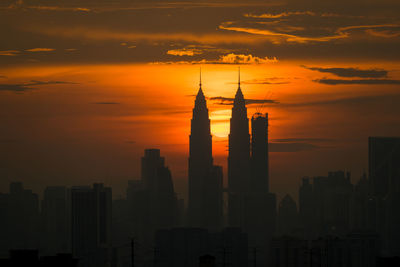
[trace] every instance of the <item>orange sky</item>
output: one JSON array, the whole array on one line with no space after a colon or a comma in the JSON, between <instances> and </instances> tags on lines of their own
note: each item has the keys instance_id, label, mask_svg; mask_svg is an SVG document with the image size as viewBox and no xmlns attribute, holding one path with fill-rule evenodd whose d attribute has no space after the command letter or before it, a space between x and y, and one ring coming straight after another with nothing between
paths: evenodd
<instances>
[{"instance_id":1,"label":"orange sky","mask_svg":"<svg viewBox=\"0 0 400 267\"><path fill-rule=\"evenodd\" d=\"M189 127L194 100L193 95L197 93L200 65L177 64L93 64L91 65L25 66L1 68L0 73L7 77L8 84L25 84L28 89L19 92L7 91L1 92L0 104L2 149L1 187L5 188L9 182L21 176L30 187L37 188L44 184L85 184L100 180L114 186L116 195L122 194L127 180L140 177L140 158L145 148L160 148L175 179L175 187L182 197L186 194L186 186ZM282 143L288 143L281 152L271 152L271 187L280 195L288 191L295 196L300 177L307 175L325 175L328 171L341 169L353 171L355 181L367 166L367 137L374 135L400 135L398 114L399 108L393 101L399 98L398 85L372 85L325 85L314 80L325 78L336 78L333 74L314 71L304 68L318 66L320 62L277 61L273 63L241 65L242 89L246 99L269 99L277 102L263 105L248 105L249 119L255 111L268 112L270 117L270 142L277 143L275 150L282 149ZM207 97L233 97L237 88L237 65L206 64L202 66L203 89ZM226 174L227 141L231 105L221 105L219 101L208 99L213 139L213 152L216 164L223 165ZM398 64L394 62L357 63L359 69L390 69L390 79L399 79ZM323 66L346 68L348 63L332 62ZM26 85L33 81L47 81L48 84Z\"/></svg>"}]
</instances>

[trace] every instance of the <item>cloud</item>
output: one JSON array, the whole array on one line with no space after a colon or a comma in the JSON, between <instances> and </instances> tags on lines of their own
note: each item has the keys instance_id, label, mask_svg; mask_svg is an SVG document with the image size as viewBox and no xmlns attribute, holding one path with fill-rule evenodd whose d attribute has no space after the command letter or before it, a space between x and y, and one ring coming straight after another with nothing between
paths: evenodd
<instances>
[{"instance_id":1,"label":"cloud","mask_svg":"<svg viewBox=\"0 0 400 267\"><path fill-rule=\"evenodd\" d=\"M43 81L31 80L30 82L17 84L0 84L0 91L6 91L23 92L29 90L33 90L38 89L34 87L36 86L45 85L65 84L76 84L76 83L64 81Z\"/></svg>"},{"instance_id":2,"label":"cloud","mask_svg":"<svg viewBox=\"0 0 400 267\"><path fill-rule=\"evenodd\" d=\"M55 51L55 49L51 48L34 48L30 49L26 49L25 51L30 52L46 52Z\"/></svg>"},{"instance_id":3,"label":"cloud","mask_svg":"<svg viewBox=\"0 0 400 267\"><path fill-rule=\"evenodd\" d=\"M199 55L203 53L204 52L199 49L195 49L183 48L182 49L178 49L170 50L167 51L167 54L177 56L190 56Z\"/></svg>"},{"instance_id":4,"label":"cloud","mask_svg":"<svg viewBox=\"0 0 400 267\"><path fill-rule=\"evenodd\" d=\"M288 81L284 81L283 78L265 78L263 79L257 79L241 81L242 84L258 84L273 85L287 84L291 83Z\"/></svg>"},{"instance_id":5,"label":"cloud","mask_svg":"<svg viewBox=\"0 0 400 267\"><path fill-rule=\"evenodd\" d=\"M349 35L346 31L338 31L333 34L328 35L312 36L305 36L285 33L288 31L278 32L279 28L275 29L261 29L253 27L234 26L232 22L225 22L218 26L220 29L237 32L246 33L258 36L263 36L268 37L267 41L268 40L275 44L279 44L283 41L297 43L320 42L326 42L339 39L347 38Z\"/></svg>"},{"instance_id":6,"label":"cloud","mask_svg":"<svg viewBox=\"0 0 400 267\"><path fill-rule=\"evenodd\" d=\"M151 62L151 64L159 65L166 64L236 64L234 65L241 64L260 64L275 63L279 61L276 57L269 59L271 58L265 57L263 58L251 55L251 54L246 55L242 54L238 54L230 53L230 54L218 56L220 57L216 60L210 60L206 59L189 61L165 61Z\"/></svg>"},{"instance_id":7,"label":"cloud","mask_svg":"<svg viewBox=\"0 0 400 267\"><path fill-rule=\"evenodd\" d=\"M185 42L201 44L248 44L259 43L265 41L264 36L250 36L247 34L208 33L202 34L175 32L168 33L162 32L155 33L147 32L141 32L123 31L85 27L73 27L75 28L59 26L55 27L41 26L39 27L25 27L21 30L37 33L49 36L54 36L72 39L76 39L81 40L81 39L97 41L104 41L108 40L112 41L133 42L141 41L150 43L166 41L181 42Z\"/></svg>"},{"instance_id":8,"label":"cloud","mask_svg":"<svg viewBox=\"0 0 400 267\"><path fill-rule=\"evenodd\" d=\"M382 78L387 77L388 72L387 70L377 69L364 69L364 70L356 68L329 68L311 67L301 66L303 67L310 70L317 71L323 73L330 73L340 77L345 77L349 78L350 77L371 78Z\"/></svg>"},{"instance_id":9,"label":"cloud","mask_svg":"<svg viewBox=\"0 0 400 267\"><path fill-rule=\"evenodd\" d=\"M294 152L309 151L314 150L319 148L319 146L309 143L293 142L295 143L278 143L270 142L269 145L269 152Z\"/></svg>"},{"instance_id":10,"label":"cloud","mask_svg":"<svg viewBox=\"0 0 400 267\"><path fill-rule=\"evenodd\" d=\"M219 25L219 28L223 30L245 33L257 36L265 36L271 43L279 44L283 42L294 43L326 42L328 42L335 40L350 38L352 32L355 31L377 29L393 29L397 32L399 32L400 24L382 24L360 25L356 25L337 27L337 22L330 27L326 27L322 30L319 26L304 24L308 27L299 27L298 23L294 26L290 23L296 23L296 21L288 21L284 22L277 20L273 24L265 25L259 21L235 21L237 22L230 21L224 22Z\"/></svg>"},{"instance_id":11,"label":"cloud","mask_svg":"<svg viewBox=\"0 0 400 267\"><path fill-rule=\"evenodd\" d=\"M0 56L15 56L19 55L20 51L16 50L2 50L4 51L0 51Z\"/></svg>"},{"instance_id":12,"label":"cloud","mask_svg":"<svg viewBox=\"0 0 400 267\"><path fill-rule=\"evenodd\" d=\"M244 14L245 17L254 18L265 18L269 19L271 18L273 19L278 18L287 17L295 15L306 15L313 16L317 15L313 12L311 11L295 11L293 12L284 12L276 14L266 13L258 15L252 14L253 13L248 13Z\"/></svg>"},{"instance_id":13,"label":"cloud","mask_svg":"<svg viewBox=\"0 0 400 267\"><path fill-rule=\"evenodd\" d=\"M171 2L165 1L109 1L111 2L101 1L101 5L93 6L95 5L82 6L86 1L77 1L77 4L72 1L67 1L68 5L63 6L49 5L38 5L37 2L33 5L24 4L23 0L18 0L4 8L8 9L37 10L46 11L60 11L83 12L96 12L94 13L134 10L170 9L175 9L214 8L248 7L267 7L280 5L280 2L273 2L267 3L254 1L247 3L232 1L217 1L219 2L205 1L200 2L194 1L175 1ZM86 2L90 5L90 1ZM44 4L48 4L45 1ZM2 9L1 5L0 9Z\"/></svg>"},{"instance_id":14,"label":"cloud","mask_svg":"<svg viewBox=\"0 0 400 267\"><path fill-rule=\"evenodd\" d=\"M116 102L95 102L91 104L104 105L117 105L122 103Z\"/></svg>"},{"instance_id":15,"label":"cloud","mask_svg":"<svg viewBox=\"0 0 400 267\"><path fill-rule=\"evenodd\" d=\"M6 139L0 138L0 143L5 143L9 144L12 143L16 143L19 141L16 139L9 138L11 139L4 138Z\"/></svg>"},{"instance_id":16,"label":"cloud","mask_svg":"<svg viewBox=\"0 0 400 267\"><path fill-rule=\"evenodd\" d=\"M400 36L400 31L387 30L383 30L367 29L366 32L367 33L373 36L379 37L390 38L395 38Z\"/></svg>"},{"instance_id":17,"label":"cloud","mask_svg":"<svg viewBox=\"0 0 400 267\"><path fill-rule=\"evenodd\" d=\"M349 80L339 79L327 79L323 78L325 79L320 79L312 80L315 82L328 85L352 85L356 84L363 85L398 85L400 84L400 80L384 79L353 79Z\"/></svg>"},{"instance_id":18,"label":"cloud","mask_svg":"<svg viewBox=\"0 0 400 267\"><path fill-rule=\"evenodd\" d=\"M400 94L388 94L386 95L375 95L363 96L349 97L330 99L321 100L305 102L289 103L280 103L279 107L284 108L308 107L317 106L325 106L329 105L336 106L334 105L343 106L368 105L375 103L396 103L396 101L400 101Z\"/></svg>"},{"instance_id":19,"label":"cloud","mask_svg":"<svg viewBox=\"0 0 400 267\"><path fill-rule=\"evenodd\" d=\"M30 82L25 85L43 85L60 84L78 84L78 83L66 81L45 81L31 80Z\"/></svg>"},{"instance_id":20,"label":"cloud","mask_svg":"<svg viewBox=\"0 0 400 267\"><path fill-rule=\"evenodd\" d=\"M283 143L300 142L329 142L333 141L332 139L320 138L285 138L281 139L273 139L270 141L274 142Z\"/></svg>"},{"instance_id":21,"label":"cloud","mask_svg":"<svg viewBox=\"0 0 400 267\"><path fill-rule=\"evenodd\" d=\"M31 90L35 88L33 88L23 84L0 84L0 91L7 91L22 92L27 90Z\"/></svg>"},{"instance_id":22,"label":"cloud","mask_svg":"<svg viewBox=\"0 0 400 267\"><path fill-rule=\"evenodd\" d=\"M231 49L226 49L213 46L209 45L188 45L184 47L176 49L169 50L168 49L167 54L177 56L192 56L199 55L210 52L215 53L230 53L235 50Z\"/></svg>"},{"instance_id":23,"label":"cloud","mask_svg":"<svg viewBox=\"0 0 400 267\"><path fill-rule=\"evenodd\" d=\"M262 58L254 56L250 54L246 55L242 54L238 54L230 53L231 54L221 56L219 60L223 63L234 64L257 64L274 63L278 61L276 57L269 59L271 58L266 57Z\"/></svg>"},{"instance_id":24,"label":"cloud","mask_svg":"<svg viewBox=\"0 0 400 267\"><path fill-rule=\"evenodd\" d=\"M247 105L258 104L279 104L279 102L275 100L269 99L245 99L245 101ZM216 104L223 105L232 105L234 101L234 98L231 98L219 96L217 97L209 97L208 99L212 101L218 101L218 103Z\"/></svg>"}]
</instances>

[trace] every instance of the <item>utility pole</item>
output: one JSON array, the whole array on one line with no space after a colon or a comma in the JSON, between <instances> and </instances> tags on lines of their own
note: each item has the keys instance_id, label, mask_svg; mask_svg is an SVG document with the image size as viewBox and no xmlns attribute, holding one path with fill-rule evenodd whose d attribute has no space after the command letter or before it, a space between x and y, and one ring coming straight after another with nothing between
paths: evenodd
<instances>
[{"instance_id":1,"label":"utility pole","mask_svg":"<svg viewBox=\"0 0 400 267\"><path fill-rule=\"evenodd\" d=\"M223 267L226 267L226 249L224 246L223 251Z\"/></svg>"},{"instance_id":2,"label":"utility pole","mask_svg":"<svg viewBox=\"0 0 400 267\"><path fill-rule=\"evenodd\" d=\"M254 267L257 267L257 249L255 246L253 249L254 257L253 261L254 265Z\"/></svg>"},{"instance_id":3,"label":"utility pole","mask_svg":"<svg viewBox=\"0 0 400 267\"><path fill-rule=\"evenodd\" d=\"M132 238L131 241L131 267L135 267L134 260L135 260L134 257L134 238Z\"/></svg>"},{"instance_id":4,"label":"utility pole","mask_svg":"<svg viewBox=\"0 0 400 267\"><path fill-rule=\"evenodd\" d=\"M157 254L158 250L155 246L153 251L154 255L153 253L154 261L153 259L154 264L154 267L157 267L157 262L158 264L157 259Z\"/></svg>"}]
</instances>

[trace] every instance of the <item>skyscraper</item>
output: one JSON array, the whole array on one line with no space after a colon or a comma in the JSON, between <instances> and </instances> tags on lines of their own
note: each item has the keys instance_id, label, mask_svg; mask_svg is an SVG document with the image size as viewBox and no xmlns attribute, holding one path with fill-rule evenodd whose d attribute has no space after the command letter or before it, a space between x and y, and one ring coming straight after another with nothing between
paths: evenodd
<instances>
[{"instance_id":1,"label":"skyscraper","mask_svg":"<svg viewBox=\"0 0 400 267\"><path fill-rule=\"evenodd\" d=\"M9 249L30 249L37 248L39 244L38 243L39 238L38 234L39 230L39 201L38 195L32 192L32 190L25 189L21 182L12 182L10 185L8 194L0 194L0 212L1 216L0 229L0 253L8 250Z\"/></svg>"},{"instance_id":2,"label":"skyscraper","mask_svg":"<svg viewBox=\"0 0 400 267\"><path fill-rule=\"evenodd\" d=\"M212 149L212 137L210 131L210 121L205 97L202 90L201 77L200 78L199 90L195 100L195 105L193 109L193 116L191 122L191 133L189 137L189 141L190 145L189 150L189 191L188 214L188 225L195 227L203 227L212 230L219 228L222 220L222 167L213 166Z\"/></svg>"},{"instance_id":3,"label":"skyscraper","mask_svg":"<svg viewBox=\"0 0 400 267\"><path fill-rule=\"evenodd\" d=\"M92 188L88 187L73 187L71 190L71 219L72 241L72 251L74 256L80 259L79 266L106 266L110 259L111 245L111 222L112 218L111 207L112 203L111 188L102 186L104 184L94 184Z\"/></svg>"},{"instance_id":4,"label":"skyscraper","mask_svg":"<svg viewBox=\"0 0 400 267\"><path fill-rule=\"evenodd\" d=\"M243 203L242 194L248 190L250 155L250 145L249 124L247 116L247 110L244 97L240 87L240 73L239 75L238 88L234 100L232 111L232 116L230 122L229 147L228 166L228 189L229 193L228 214L228 221L231 226L240 226L243 222L242 209L243 211Z\"/></svg>"},{"instance_id":5,"label":"skyscraper","mask_svg":"<svg viewBox=\"0 0 400 267\"><path fill-rule=\"evenodd\" d=\"M144 157L142 157L142 186L143 184L142 192L135 195L144 202L139 204L140 208L139 210L134 211L136 216L142 216L141 220L143 227L143 231L145 236L145 240L152 240L155 230L162 228L169 228L175 225L178 216L177 213L177 201L174 189L171 173L169 169L165 164L165 158L160 156L160 149L146 149Z\"/></svg>"},{"instance_id":6,"label":"skyscraper","mask_svg":"<svg viewBox=\"0 0 400 267\"><path fill-rule=\"evenodd\" d=\"M43 247L45 255L53 255L57 253L71 253L71 248L70 239L71 234L70 229L71 228L70 221L70 206L69 204L70 200L65 186L50 186L45 188L44 193L44 197L42 203L42 220L44 233L43 234Z\"/></svg>"},{"instance_id":7,"label":"skyscraper","mask_svg":"<svg viewBox=\"0 0 400 267\"><path fill-rule=\"evenodd\" d=\"M260 113L257 113L252 116L251 123L252 134L251 139L251 164L252 174L250 188L251 192L269 192L269 170L268 135L268 113L264 115Z\"/></svg>"},{"instance_id":8,"label":"skyscraper","mask_svg":"<svg viewBox=\"0 0 400 267\"><path fill-rule=\"evenodd\" d=\"M391 189L400 193L400 138L392 137L369 137L369 169L370 191L372 194L378 197L385 197Z\"/></svg>"},{"instance_id":9,"label":"skyscraper","mask_svg":"<svg viewBox=\"0 0 400 267\"><path fill-rule=\"evenodd\" d=\"M279 204L278 217L278 231L280 235L293 235L297 226L298 220L298 216L297 207L296 203L290 195L286 194Z\"/></svg>"},{"instance_id":10,"label":"skyscraper","mask_svg":"<svg viewBox=\"0 0 400 267\"><path fill-rule=\"evenodd\" d=\"M369 216L376 230L382 239L382 246L386 254L393 256L400 256L400 231L399 227L400 221L400 216L398 209L400 202L400 137L369 137L369 190L371 194L370 199L372 199L376 208Z\"/></svg>"}]
</instances>

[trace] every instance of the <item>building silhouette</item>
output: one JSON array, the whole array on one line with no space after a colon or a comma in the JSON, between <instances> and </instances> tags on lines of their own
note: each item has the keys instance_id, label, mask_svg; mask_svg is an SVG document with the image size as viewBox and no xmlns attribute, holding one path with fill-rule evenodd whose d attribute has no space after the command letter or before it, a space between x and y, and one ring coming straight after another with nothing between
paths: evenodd
<instances>
[{"instance_id":1,"label":"building silhouette","mask_svg":"<svg viewBox=\"0 0 400 267\"><path fill-rule=\"evenodd\" d=\"M141 180L129 180L126 197L126 203L119 201L123 206L121 212L125 210L126 214L115 214L122 220L128 220L120 222L127 231L117 235L121 236L125 235L125 243L130 237L134 237L141 242L152 243L154 239L154 234L157 229L167 229L175 226L179 224L180 213L179 206L179 202L175 193L173 183L171 172L165 164L165 158L161 156L159 149L145 149L144 154L141 160L142 165L141 172ZM123 238L118 238L122 242Z\"/></svg>"},{"instance_id":2,"label":"building silhouette","mask_svg":"<svg viewBox=\"0 0 400 267\"><path fill-rule=\"evenodd\" d=\"M268 112L264 115L260 113L257 113L252 116L251 123L251 133L252 131L251 140L251 174L252 172L249 188L251 192L263 192L261 193L269 192L269 163L268 140Z\"/></svg>"},{"instance_id":3,"label":"building silhouette","mask_svg":"<svg viewBox=\"0 0 400 267\"><path fill-rule=\"evenodd\" d=\"M218 230L222 225L223 214L222 205L222 198L223 178L222 167L213 165L212 148L212 137L210 131L210 122L206 100L201 87L201 78L198 92L195 101L191 123L191 132L189 138L189 162L188 170L189 174L188 183L189 194L188 207L188 225L194 227L200 227L212 230Z\"/></svg>"},{"instance_id":4,"label":"building silhouette","mask_svg":"<svg viewBox=\"0 0 400 267\"><path fill-rule=\"evenodd\" d=\"M400 204L400 138L396 137L369 137L369 183L370 199L368 208L369 222L380 235L383 247L383 254L386 256L400 256L400 213L397 211Z\"/></svg>"},{"instance_id":5,"label":"building silhouette","mask_svg":"<svg viewBox=\"0 0 400 267\"><path fill-rule=\"evenodd\" d=\"M62 267L74 267L78 266L78 259L73 258L71 254L59 254L48 256L39 256L39 250L10 250L8 258L0 259L0 266L5 267L18 267L22 266L43 267L51 267L55 266Z\"/></svg>"},{"instance_id":6,"label":"building silhouette","mask_svg":"<svg viewBox=\"0 0 400 267\"><path fill-rule=\"evenodd\" d=\"M39 196L28 189L25 189L21 182L11 182L9 188L9 193L4 194L0 194L0 212L1 216L0 225L0 248L3 255L7 254L9 249L37 249L39 246L39 240L40 236L39 231L40 216L39 211Z\"/></svg>"},{"instance_id":7,"label":"building silhouette","mask_svg":"<svg viewBox=\"0 0 400 267\"><path fill-rule=\"evenodd\" d=\"M155 248L157 251L154 265L161 267L166 266L183 267L187 266L198 267L202 262L198 259L204 255L208 255L215 258L216 266L221 266L244 267L248 266L248 248L247 235L239 228L226 228L218 232L210 232L206 229L202 228L174 228L169 230L161 230L156 233L155 242Z\"/></svg>"},{"instance_id":8,"label":"building silhouette","mask_svg":"<svg viewBox=\"0 0 400 267\"><path fill-rule=\"evenodd\" d=\"M71 200L66 187L64 186L49 186L45 188L41 205L41 214L43 230L42 234L41 243L42 253L46 255L54 255L58 253L71 253L71 247Z\"/></svg>"},{"instance_id":9,"label":"building silhouette","mask_svg":"<svg viewBox=\"0 0 400 267\"><path fill-rule=\"evenodd\" d=\"M261 266L266 263L268 251L269 242L275 232L276 224L276 199L275 195L269 192L269 163L268 140L268 114L257 113L252 116L251 123L251 137L249 133L249 122L247 116L246 102L240 86L240 72L239 77L238 89L235 96L232 111L232 117L230 121L228 167L228 224L232 227L240 227L244 232L248 234L249 245L259 249L257 264Z\"/></svg>"},{"instance_id":10,"label":"building silhouette","mask_svg":"<svg viewBox=\"0 0 400 267\"><path fill-rule=\"evenodd\" d=\"M313 177L313 181L312 185L309 178L303 178L302 184L299 190L300 216L300 221L303 228L304 235L310 238L315 238L319 236L332 235L342 235L350 232L350 221L351 201L353 193L353 185L350 179L350 173L346 173L342 171L336 171L334 172L329 172L327 176Z\"/></svg>"},{"instance_id":11,"label":"building silhouette","mask_svg":"<svg viewBox=\"0 0 400 267\"><path fill-rule=\"evenodd\" d=\"M273 238L271 248L271 256L269 266L302 267L324 266L331 267L375 267L377 258L379 254L379 241L376 234L368 232L352 232L342 237L332 236L327 236L309 240L295 237L285 236L277 237Z\"/></svg>"},{"instance_id":12,"label":"building silhouette","mask_svg":"<svg viewBox=\"0 0 400 267\"><path fill-rule=\"evenodd\" d=\"M244 222L244 214L245 210L244 203L244 194L248 191L250 178L250 146L249 123L247 115L247 110L245 100L240 85L240 75L239 77L238 88L234 100L232 111L232 116L230 120L229 146L228 165L228 224L233 227L243 226Z\"/></svg>"},{"instance_id":13,"label":"building silhouette","mask_svg":"<svg viewBox=\"0 0 400 267\"><path fill-rule=\"evenodd\" d=\"M280 202L279 204L278 215L278 233L281 235L295 235L296 230L298 227L298 216L297 205L296 203L290 195L286 194Z\"/></svg>"},{"instance_id":14,"label":"building silhouette","mask_svg":"<svg viewBox=\"0 0 400 267\"><path fill-rule=\"evenodd\" d=\"M79 260L79 266L91 267L104 266L109 265L111 258L111 227L112 215L111 211L112 199L112 195L111 188L102 186L104 184L93 184L93 187L86 186L74 187L71 188L71 222L72 250L73 256Z\"/></svg>"},{"instance_id":15,"label":"building silhouette","mask_svg":"<svg viewBox=\"0 0 400 267\"><path fill-rule=\"evenodd\" d=\"M395 191L400 192L400 138L392 137L369 137L369 170L370 192L375 196L383 198L391 191Z\"/></svg>"}]
</instances>

